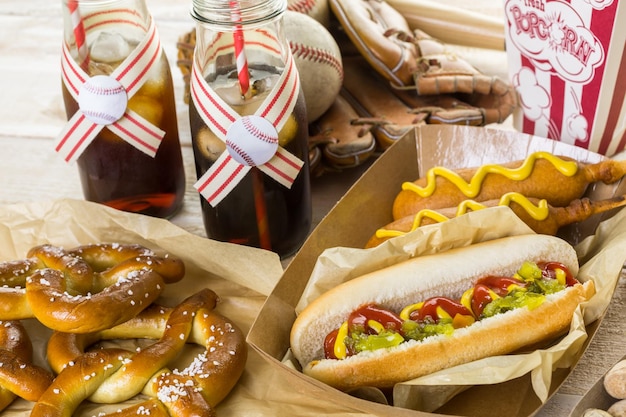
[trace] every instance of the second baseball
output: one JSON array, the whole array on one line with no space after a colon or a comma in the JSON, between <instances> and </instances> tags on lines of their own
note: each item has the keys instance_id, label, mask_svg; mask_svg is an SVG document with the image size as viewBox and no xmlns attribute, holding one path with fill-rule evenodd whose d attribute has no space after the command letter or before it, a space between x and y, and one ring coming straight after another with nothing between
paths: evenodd
<instances>
[{"instance_id":1,"label":"second baseball","mask_svg":"<svg viewBox=\"0 0 626 417\"><path fill-rule=\"evenodd\" d=\"M312 17L326 27L329 27L330 15L328 0L288 0L288 10L298 12Z\"/></svg>"},{"instance_id":2,"label":"second baseball","mask_svg":"<svg viewBox=\"0 0 626 417\"><path fill-rule=\"evenodd\" d=\"M301 84L306 103L308 123L317 120L332 104L339 93L343 80L343 68L340 50L335 40L328 30L320 23L308 15L288 10L284 16L284 29L300 76Z\"/></svg>"}]
</instances>

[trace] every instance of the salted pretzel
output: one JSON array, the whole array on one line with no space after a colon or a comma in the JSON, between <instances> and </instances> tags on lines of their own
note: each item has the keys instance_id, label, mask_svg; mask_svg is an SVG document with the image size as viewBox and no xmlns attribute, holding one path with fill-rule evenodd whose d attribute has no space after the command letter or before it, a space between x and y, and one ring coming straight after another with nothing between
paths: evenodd
<instances>
[{"instance_id":1,"label":"salted pretzel","mask_svg":"<svg viewBox=\"0 0 626 417\"><path fill-rule=\"evenodd\" d=\"M18 320L34 317L31 309L26 299L26 291L25 286L27 278L35 271L43 266L37 259L24 259L20 260L8 261L0 263L0 320Z\"/></svg>"},{"instance_id":2,"label":"salted pretzel","mask_svg":"<svg viewBox=\"0 0 626 417\"><path fill-rule=\"evenodd\" d=\"M19 396L28 401L37 401L42 394L52 382L53 376L50 372L32 363L32 345L29 335L20 321L1 321L0 326L0 410L4 410L9 405Z\"/></svg>"},{"instance_id":3,"label":"salted pretzel","mask_svg":"<svg viewBox=\"0 0 626 417\"><path fill-rule=\"evenodd\" d=\"M130 399L141 392L153 398L139 406L144 410L154 410L149 414L180 416L189 415L211 415L213 408L226 397L241 376L247 359L247 351L244 335L231 321L214 311L218 298L212 290L203 289L172 308L154 305L134 318L116 327L93 333L85 334L54 332L48 342L47 355L51 368L58 374L54 382L33 408L32 417L69 415L85 399L98 403L117 403ZM135 351L113 348L90 349L95 343L111 339L158 339L152 343ZM205 347L185 369L172 371L167 367L181 352L188 342Z\"/></svg>"},{"instance_id":4,"label":"salted pretzel","mask_svg":"<svg viewBox=\"0 0 626 417\"><path fill-rule=\"evenodd\" d=\"M84 245L71 250L47 244L34 247L29 251L25 260L0 263L0 320L10 320L36 318L44 325L54 330L83 333L97 331L117 325L135 316L153 302L162 292L166 284L177 282L183 278L185 270L182 260L171 256L159 256L149 249L140 245L110 244Z\"/></svg>"}]
</instances>

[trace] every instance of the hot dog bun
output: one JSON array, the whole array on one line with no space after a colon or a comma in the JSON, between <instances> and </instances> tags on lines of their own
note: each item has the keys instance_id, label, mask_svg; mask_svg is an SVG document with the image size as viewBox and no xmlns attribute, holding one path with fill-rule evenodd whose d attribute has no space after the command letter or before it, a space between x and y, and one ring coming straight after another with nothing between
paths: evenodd
<instances>
[{"instance_id":1,"label":"hot dog bun","mask_svg":"<svg viewBox=\"0 0 626 417\"><path fill-rule=\"evenodd\" d=\"M405 306L430 297L443 295L457 299L480 278L489 275L512 276L523 262L557 261L565 265L576 277L579 268L576 253L572 246L560 238L544 235L524 235L499 239L412 259L354 279L336 287L321 296L306 307L293 324L291 335L291 349L303 367L303 372L332 386L344 390L360 386L390 387L396 383L419 377L446 368L490 356L508 353L553 337L567 330L577 305L593 296L595 290L592 281L566 288L558 293L546 296L546 301L533 310L521 308L481 320L468 327L455 330L451 336L435 336L421 342L409 341L395 347L360 353L342 360L324 359L323 346L325 336L334 329L338 328L351 312L365 304L373 303L397 312Z\"/></svg>"}]
</instances>

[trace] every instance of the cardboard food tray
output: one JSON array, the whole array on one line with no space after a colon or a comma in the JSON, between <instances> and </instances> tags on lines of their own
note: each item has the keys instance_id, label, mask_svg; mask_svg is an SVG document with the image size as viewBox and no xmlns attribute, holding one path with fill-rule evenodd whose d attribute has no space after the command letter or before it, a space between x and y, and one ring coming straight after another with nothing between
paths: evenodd
<instances>
[{"instance_id":1,"label":"cardboard food tray","mask_svg":"<svg viewBox=\"0 0 626 417\"><path fill-rule=\"evenodd\" d=\"M337 406L369 415L396 416L454 415L465 416L528 416L536 413L543 403L533 388L537 374L514 375L502 382L452 386L434 384L425 388L420 398L406 398L403 407L390 406L388 400L375 390L365 390L354 395L343 393L304 375L290 359L289 334L296 315L296 309L315 267L328 268L347 279L410 257L402 250L412 247L412 235L417 234L419 239L422 232L416 232L394 239L403 242L396 246L367 250L361 249L375 230L391 221L391 204L403 182L418 178L434 165L458 168L523 159L533 151L544 150L592 163L604 159L601 155L554 141L515 132L479 128L428 125L416 129L386 151L346 194L316 228L295 257L266 301L248 335L248 343L277 370L294 391L317 399L330 411ZM584 335L572 346L569 354L550 369L544 401L555 392L582 354L599 323L612 295L625 259L626 237L625 222L615 214L625 212L616 210L592 218L573 227L563 228L561 235L573 244L585 243L579 253L582 263L587 262L589 276L595 277L597 271L602 278L600 295L594 298L595 304L586 309L582 326ZM508 208L501 207L470 213L461 223L454 219L440 225L428 226L438 230L429 234L428 250L438 250L445 246L463 245L475 241L492 239L509 234L532 233ZM612 185L598 183L589 187L587 195L595 200L624 193L625 184L621 181ZM605 244L623 251L616 256L612 255L601 271L594 260L605 248ZM470 241L447 243L444 232L460 233L458 228L469 228ZM594 236L599 224L612 216L619 226L607 225L602 236ZM447 399L435 407L427 403L429 396L442 396ZM339 260L333 265L322 265L329 259Z\"/></svg>"}]
</instances>

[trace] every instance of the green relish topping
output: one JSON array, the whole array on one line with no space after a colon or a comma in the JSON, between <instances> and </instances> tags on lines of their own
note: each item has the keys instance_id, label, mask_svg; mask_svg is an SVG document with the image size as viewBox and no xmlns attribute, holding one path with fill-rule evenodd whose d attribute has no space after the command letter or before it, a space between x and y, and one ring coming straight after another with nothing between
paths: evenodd
<instances>
[{"instance_id":1,"label":"green relish topping","mask_svg":"<svg viewBox=\"0 0 626 417\"><path fill-rule=\"evenodd\" d=\"M547 294L545 295L556 293L565 289L565 284L561 283L556 280L537 280L530 284L527 290L532 292L542 294Z\"/></svg>"},{"instance_id":2,"label":"green relish topping","mask_svg":"<svg viewBox=\"0 0 626 417\"><path fill-rule=\"evenodd\" d=\"M489 317L522 307L527 307L531 311L543 303L545 297L544 295L526 291L514 291L508 295L494 300L485 306L482 315L484 318Z\"/></svg>"},{"instance_id":3,"label":"green relish topping","mask_svg":"<svg viewBox=\"0 0 626 417\"><path fill-rule=\"evenodd\" d=\"M453 334L454 328L451 319L440 319L437 323L433 322L424 322L424 323L411 320L406 320L403 324L402 329L406 338L414 340L422 340L428 337L442 334L449 335Z\"/></svg>"},{"instance_id":4,"label":"green relish topping","mask_svg":"<svg viewBox=\"0 0 626 417\"><path fill-rule=\"evenodd\" d=\"M542 272L536 263L525 261L522 265L517 272L517 275L522 279L527 282L536 280L540 280L542 277Z\"/></svg>"},{"instance_id":5,"label":"green relish topping","mask_svg":"<svg viewBox=\"0 0 626 417\"><path fill-rule=\"evenodd\" d=\"M354 333L346 339L346 345L350 348L354 349L355 352L371 351L383 348L395 347L405 341L402 335L396 332L388 330L384 330L380 333L371 335L363 333Z\"/></svg>"}]
</instances>

